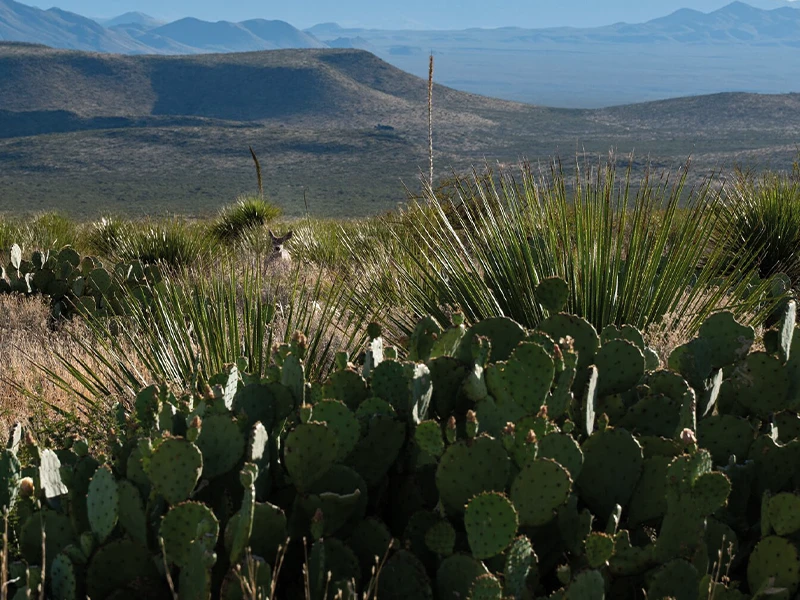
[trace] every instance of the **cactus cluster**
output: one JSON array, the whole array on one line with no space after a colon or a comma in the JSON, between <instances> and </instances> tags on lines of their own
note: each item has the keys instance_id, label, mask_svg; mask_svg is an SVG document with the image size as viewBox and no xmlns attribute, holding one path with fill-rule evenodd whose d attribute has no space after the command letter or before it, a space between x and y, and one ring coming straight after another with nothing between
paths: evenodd
<instances>
[{"instance_id":1,"label":"cactus cluster","mask_svg":"<svg viewBox=\"0 0 800 600\"><path fill-rule=\"evenodd\" d=\"M68 317L77 313L103 317L126 314L124 298L127 293L144 300L152 297L151 286L158 284L163 278L157 266L138 263L120 263L108 268L96 257L82 256L70 246L66 246L57 251L33 251L30 260L25 260L20 246L14 243L9 253L9 262L4 266L0 265L0 293L38 294L49 298L52 318Z\"/></svg>"},{"instance_id":2,"label":"cactus cluster","mask_svg":"<svg viewBox=\"0 0 800 600\"><path fill-rule=\"evenodd\" d=\"M157 385L141 390L131 407L120 406L107 454L93 453L81 439L60 450L40 449L30 434L17 427L0 459L0 503L10 511L11 589L22 597L44 585L52 598L171 597L171 584L180 598L243 598L242 577L256 596L331 598L358 598L369 588L380 598L479 599L726 598L794 597L800 587L800 344L791 307L780 312L761 352L751 352L755 333L724 312L710 317L693 340L674 351L665 370L634 328L608 327L599 334L582 318L556 312L564 303L562 287L550 280L537 294L551 313L535 332L503 318L443 328L425 318L411 337L405 361L383 343L379 328L372 326L364 364L355 366L347 355L337 357L337 368L323 381L306 381L303 344L295 341L275 349L273 366L261 380L234 367L180 397Z\"/></svg>"}]
</instances>

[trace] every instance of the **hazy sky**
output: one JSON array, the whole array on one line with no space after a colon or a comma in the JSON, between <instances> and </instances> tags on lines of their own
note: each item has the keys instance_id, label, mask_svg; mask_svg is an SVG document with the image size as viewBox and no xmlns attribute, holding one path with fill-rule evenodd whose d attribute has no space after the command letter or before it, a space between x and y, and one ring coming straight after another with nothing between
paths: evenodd
<instances>
[{"instance_id":1,"label":"hazy sky","mask_svg":"<svg viewBox=\"0 0 800 600\"><path fill-rule=\"evenodd\" d=\"M169 21L188 16L214 21L219 20L239 21L251 18L282 19L302 29L318 23L334 21L344 26L386 28L426 28L457 29L469 27L494 27L515 25L520 27L583 26L605 25L619 21L638 22L666 15L682 6L709 12L726 4L732 0L493 0L406 0L390 2L382 0L259 0L20 0L42 8L54 6L90 17L112 17L128 11L140 11ZM787 0L748 0L762 8L775 7L785 4Z\"/></svg>"}]
</instances>

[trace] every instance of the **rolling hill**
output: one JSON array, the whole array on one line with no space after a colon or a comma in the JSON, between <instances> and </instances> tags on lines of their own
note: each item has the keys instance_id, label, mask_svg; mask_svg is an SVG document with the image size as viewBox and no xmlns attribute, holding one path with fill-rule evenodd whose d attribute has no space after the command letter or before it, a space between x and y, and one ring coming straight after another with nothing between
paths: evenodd
<instances>
[{"instance_id":1,"label":"rolling hill","mask_svg":"<svg viewBox=\"0 0 800 600\"><path fill-rule=\"evenodd\" d=\"M291 214L301 214L304 194L312 211L322 215L356 216L387 210L405 199L404 182L411 190L427 162L427 82L393 67L366 51L347 49L286 50L182 56L137 56L90 53L5 43L0 48L0 164L0 210L58 209L86 217L110 211L134 214L173 211L194 214L208 213L256 186L248 145L261 157L266 191ZM595 110L569 110L527 105L473 95L437 85L434 89L434 150L438 177L487 161L510 165L522 158L547 161L557 153L569 160L579 151L602 156L612 148L623 154L635 151L639 172L648 155L656 167L676 167L692 154L697 177L712 169L740 163L787 168L795 157L800 125L800 95L719 94Z\"/></svg>"}]
</instances>

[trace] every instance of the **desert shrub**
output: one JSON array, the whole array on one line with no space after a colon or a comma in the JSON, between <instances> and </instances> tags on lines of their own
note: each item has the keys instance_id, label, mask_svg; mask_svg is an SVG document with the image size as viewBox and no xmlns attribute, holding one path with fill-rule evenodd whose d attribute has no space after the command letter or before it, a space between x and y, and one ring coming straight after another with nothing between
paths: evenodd
<instances>
[{"instance_id":1,"label":"desert shrub","mask_svg":"<svg viewBox=\"0 0 800 600\"><path fill-rule=\"evenodd\" d=\"M733 259L723 250L734 235L734 229L721 223L719 194L712 190L710 179L697 189L685 191L686 171L672 185L667 178L656 184L646 176L634 193L629 170L622 182L616 180L616 164L611 163L578 170L575 181L569 185L558 163L547 173L534 174L528 165L523 165L520 181L506 171L490 181L476 179L462 187L463 210L452 210L452 201L442 202L431 192L424 211L414 208L417 218L408 221L414 231L404 231L400 240L413 262L397 261L385 267L396 269L407 303L417 315L431 314L441 322L448 322L447 305L464 313L471 322L494 316L508 316L531 328L548 315L537 298L536 289L541 280L557 275L568 283L568 310L589 320L598 330L609 324L631 324L642 328L669 315L693 330L715 307L730 306L738 315L761 319L769 309L764 303L769 282L751 283L758 272L753 253L741 252Z\"/></svg>"},{"instance_id":2,"label":"desert shrub","mask_svg":"<svg viewBox=\"0 0 800 600\"><path fill-rule=\"evenodd\" d=\"M727 188L726 202L720 207L723 218L720 222L721 227L732 230L734 235L726 239L725 246L731 261L744 250L757 254L758 270L763 278L778 272L783 272L791 279L794 289L800 289L800 182L786 174L767 172L757 177L739 170L735 175L732 185Z\"/></svg>"},{"instance_id":3,"label":"desert shrub","mask_svg":"<svg viewBox=\"0 0 800 600\"><path fill-rule=\"evenodd\" d=\"M115 255L119 248L122 240L125 235L125 230L131 226L120 219L109 217L103 217L99 220L91 224L86 235L85 244L88 250L97 255L109 257Z\"/></svg>"},{"instance_id":4,"label":"desert shrub","mask_svg":"<svg viewBox=\"0 0 800 600\"><path fill-rule=\"evenodd\" d=\"M129 262L138 261L144 264L161 264L174 269L179 269L192 266L208 256L211 250L211 243L199 228L180 220L173 220L164 222L133 224L116 240L116 248L112 255L115 260Z\"/></svg>"},{"instance_id":5,"label":"desert shrub","mask_svg":"<svg viewBox=\"0 0 800 600\"><path fill-rule=\"evenodd\" d=\"M220 215L211 228L211 235L218 241L228 243L238 240L245 231L261 227L271 222L282 214L281 209L273 204L259 197L252 197L248 196L240 199L234 204L223 209Z\"/></svg>"}]
</instances>

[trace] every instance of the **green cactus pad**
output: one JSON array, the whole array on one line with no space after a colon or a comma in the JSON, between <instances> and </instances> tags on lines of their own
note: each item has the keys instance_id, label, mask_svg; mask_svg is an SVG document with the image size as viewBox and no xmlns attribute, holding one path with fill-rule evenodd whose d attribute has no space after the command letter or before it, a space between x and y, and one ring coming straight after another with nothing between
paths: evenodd
<instances>
[{"instance_id":1,"label":"green cactus pad","mask_svg":"<svg viewBox=\"0 0 800 600\"><path fill-rule=\"evenodd\" d=\"M0 485L0 512L11 508L14 504L18 495L21 467L20 462L15 454L10 450L4 449L0 454L0 481L2 481L2 485Z\"/></svg>"},{"instance_id":2,"label":"green cactus pad","mask_svg":"<svg viewBox=\"0 0 800 600\"><path fill-rule=\"evenodd\" d=\"M474 496L485 491L503 491L506 487L511 465L508 454L499 440L481 434L469 445L462 441L449 446L442 458L436 472L436 484L442 501L447 508L458 514L463 512L468 501Z\"/></svg>"},{"instance_id":3,"label":"green cactus pad","mask_svg":"<svg viewBox=\"0 0 800 600\"><path fill-rule=\"evenodd\" d=\"M281 368L281 379L280 383L288 389L294 399L295 405L298 406L303 404L305 400L305 370L302 362L296 355L292 354L285 359Z\"/></svg>"},{"instance_id":4,"label":"green cactus pad","mask_svg":"<svg viewBox=\"0 0 800 600\"><path fill-rule=\"evenodd\" d=\"M87 594L90 598L100 600L110 597L116 591L115 597L141 597L142 591L148 589L159 594L170 593L166 583L155 567L154 557L142 546L131 540L121 539L102 546L93 556L86 573Z\"/></svg>"},{"instance_id":5,"label":"green cactus pad","mask_svg":"<svg viewBox=\"0 0 800 600\"><path fill-rule=\"evenodd\" d=\"M438 568L436 578L437 598L441 600L457 600L467 598L474 583L480 576L488 573L486 567L479 561L470 556L463 554L455 554L444 559Z\"/></svg>"},{"instance_id":6,"label":"green cactus pad","mask_svg":"<svg viewBox=\"0 0 800 600\"><path fill-rule=\"evenodd\" d=\"M349 547L341 540L334 538L330 538L315 542L309 563L312 597L324 598L328 600L334 600L338 591L347 589L347 584L352 581L359 587L361 572L357 557ZM315 581L319 581L323 584L319 589L315 589ZM327 597L322 593L324 589L328 590Z\"/></svg>"},{"instance_id":7,"label":"green cactus pad","mask_svg":"<svg viewBox=\"0 0 800 600\"><path fill-rule=\"evenodd\" d=\"M419 320L408 341L408 360L413 361L426 361L430 358L431 351L436 340L441 333L441 328L429 315Z\"/></svg>"},{"instance_id":8,"label":"green cactus pad","mask_svg":"<svg viewBox=\"0 0 800 600\"><path fill-rule=\"evenodd\" d=\"M393 360L385 360L375 368L371 376L371 388L374 395L388 402L402 418L406 418L410 409L410 398L409 381L403 364Z\"/></svg>"},{"instance_id":9,"label":"green cactus pad","mask_svg":"<svg viewBox=\"0 0 800 600\"><path fill-rule=\"evenodd\" d=\"M313 406L311 418L317 422L324 422L337 438L337 452L336 461L343 461L357 445L360 435L360 428L358 420L353 413L343 402L336 400L324 400Z\"/></svg>"},{"instance_id":10,"label":"green cactus pad","mask_svg":"<svg viewBox=\"0 0 800 600\"><path fill-rule=\"evenodd\" d=\"M255 483L258 473L257 467L251 463L245 463L240 475L240 480L244 488L241 506L234 516L239 518L232 524L233 518L229 520L225 532L225 540L230 562L234 564L242 559L246 547L250 545L253 524L256 492Z\"/></svg>"},{"instance_id":11,"label":"green cactus pad","mask_svg":"<svg viewBox=\"0 0 800 600\"><path fill-rule=\"evenodd\" d=\"M411 515L407 522L401 537L399 541L401 546L411 551L427 566L432 568L439 563L440 557L431 551L426 544L425 537L428 530L442 520L442 516L436 512L424 510L418 510Z\"/></svg>"},{"instance_id":12,"label":"green cactus pad","mask_svg":"<svg viewBox=\"0 0 800 600\"><path fill-rule=\"evenodd\" d=\"M473 557L480 559L488 559L501 553L510 545L517 533L518 516L513 504L504 495L494 492L483 492L470 500L466 508L464 519L467 536Z\"/></svg>"},{"instance_id":13,"label":"green cactus pad","mask_svg":"<svg viewBox=\"0 0 800 600\"><path fill-rule=\"evenodd\" d=\"M776 536L770 536L761 540L750 555L747 568L747 581L751 590L757 590L771 578L775 578L773 587L782 588L788 588L790 597L796 593L800 579L800 557L796 546L789 540Z\"/></svg>"},{"instance_id":14,"label":"green cactus pad","mask_svg":"<svg viewBox=\"0 0 800 600\"><path fill-rule=\"evenodd\" d=\"M143 545L147 545L147 526L145 513L140 493L136 486L128 480L122 480L118 482L119 507L119 522L124 531L133 539Z\"/></svg>"},{"instance_id":15,"label":"green cactus pad","mask_svg":"<svg viewBox=\"0 0 800 600\"><path fill-rule=\"evenodd\" d=\"M643 461L642 447L627 430L615 428L600 432L596 432L585 441L582 447L584 458L583 468L576 483L582 498L597 517L604 523L616 505L626 506L632 495L640 475Z\"/></svg>"},{"instance_id":16,"label":"green cactus pad","mask_svg":"<svg viewBox=\"0 0 800 600\"><path fill-rule=\"evenodd\" d=\"M100 543L104 542L112 532L119 518L119 495L117 483L109 467L104 465L96 470L88 487L87 502L87 514L92 531L97 536Z\"/></svg>"},{"instance_id":17,"label":"green cactus pad","mask_svg":"<svg viewBox=\"0 0 800 600\"><path fill-rule=\"evenodd\" d=\"M45 550L48 566L58 554L67 546L76 541L75 533L70 519L65 515L49 510L42 510L35 513L26 520L22 526L19 539L20 549L25 560L30 564L41 564L42 558L42 527L45 532Z\"/></svg>"},{"instance_id":18,"label":"green cactus pad","mask_svg":"<svg viewBox=\"0 0 800 600\"><path fill-rule=\"evenodd\" d=\"M710 515L718 509L724 506L730 493L731 487L730 481L724 473L718 472L710 472L702 475L696 479L692 488L693 503L700 514L705 515Z\"/></svg>"},{"instance_id":19,"label":"green cactus pad","mask_svg":"<svg viewBox=\"0 0 800 600\"><path fill-rule=\"evenodd\" d=\"M490 358L491 362L503 361L508 359L515 348L526 336L525 330L516 322L506 317L495 317L482 320L468 329L462 340L456 355L459 360L466 363L472 362L472 346L475 336L484 336L490 339L491 346Z\"/></svg>"},{"instance_id":20,"label":"green cactus pad","mask_svg":"<svg viewBox=\"0 0 800 600\"><path fill-rule=\"evenodd\" d=\"M49 449L46 449L41 452L41 463L39 469L39 479L46 498L54 498L68 493L68 489L62 480L60 472L61 463L56 453Z\"/></svg>"},{"instance_id":21,"label":"green cactus pad","mask_svg":"<svg viewBox=\"0 0 800 600\"><path fill-rule=\"evenodd\" d=\"M65 554L61 553L53 560L51 567L49 576L52 593L54 598L61 600L73 600L77 598L77 579L74 565Z\"/></svg>"},{"instance_id":22,"label":"green cactus pad","mask_svg":"<svg viewBox=\"0 0 800 600\"><path fill-rule=\"evenodd\" d=\"M254 504L253 523L250 544L251 549L254 554L263 558L271 565L275 562L279 546L287 544L287 520L283 510L271 504L258 502Z\"/></svg>"},{"instance_id":23,"label":"green cactus pad","mask_svg":"<svg viewBox=\"0 0 800 600\"><path fill-rule=\"evenodd\" d=\"M427 363L430 370L433 389L431 405L437 414L441 417L446 417L455 412L459 397L459 391L466 376L467 370L464 364L449 356L443 356L433 359Z\"/></svg>"},{"instance_id":24,"label":"green cactus pad","mask_svg":"<svg viewBox=\"0 0 800 600\"><path fill-rule=\"evenodd\" d=\"M335 463L339 452L339 444L335 433L324 424L311 422L299 424L288 436L284 447L285 465L294 484L300 491L305 491L318 479L324 475Z\"/></svg>"},{"instance_id":25,"label":"green cactus pad","mask_svg":"<svg viewBox=\"0 0 800 600\"><path fill-rule=\"evenodd\" d=\"M505 594L515 599L521 599L526 588L526 581L531 570L535 568L537 559L530 541L526 536L520 536L513 541L506 553L504 570Z\"/></svg>"},{"instance_id":26,"label":"green cactus pad","mask_svg":"<svg viewBox=\"0 0 800 600\"><path fill-rule=\"evenodd\" d=\"M569 286L566 281L558 277L551 277L542 280L535 289L534 295L537 302L550 313L557 313L563 309L567 303L570 291Z\"/></svg>"},{"instance_id":27,"label":"green cactus pad","mask_svg":"<svg viewBox=\"0 0 800 600\"><path fill-rule=\"evenodd\" d=\"M521 406L526 414L536 414L544 403L552 385L554 374L553 360L543 347L531 342L522 342L516 347L507 361L497 361L486 369L486 381L488 389L498 406L508 403L515 403Z\"/></svg>"},{"instance_id":28,"label":"green cactus pad","mask_svg":"<svg viewBox=\"0 0 800 600\"><path fill-rule=\"evenodd\" d=\"M373 417L377 416L390 417L392 418L397 417L397 411L387 402L379 398L367 398L356 410L356 417L361 421L367 421Z\"/></svg>"},{"instance_id":29,"label":"green cactus pad","mask_svg":"<svg viewBox=\"0 0 800 600\"><path fill-rule=\"evenodd\" d=\"M695 567L685 560L677 559L669 562L656 571L648 587L647 598L675 598L675 600L697 600L700 575Z\"/></svg>"},{"instance_id":30,"label":"green cactus pad","mask_svg":"<svg viewBox=\"0 0 800 600\"><path fill-rule=\"evenodd\" d=\"M371 486L377 484L386 474L395 462L406 440L406 424L388 416L375 416L368 421L365 432L355 449L348 458L347 463Z\"/></svg>"},{"instance_id":31,"label":"green cactus pad","mask_svg":"<svg viewBox=\"0 0 800 600\"><path fill-rule=\"evenodd\" d=\"M724 523L713 518L709 517L706 521L705 543L708 550L708 565L718 564L721 572L728 572L731 566L732 559L739 555L739 547L738 538L733 529Z\"/></svg>"},{"instance_id":32,"label":"green cactus pad","mask_svg":"<svg viewBox=\"0 0 800 600\"><path fill-rule=\"evenodd\" d=\"M630 526L635 526L663 516L667 510L666 491L667 470L673 458L666 456L652 456L644 460L641 475L630 501L628 518Z\"/></svg>"},{"instance_id":33,"label":"green cactus pad","mask_svg":"<svg viewBox=\"0 0 800 600\"><path fill-rule=\"evenodd\" d=\"M708 344L712 368L720 368L737 362L747 355L755 339L755 333L753 328L739 324L731 312L723 311L714 314L707 318L700 328L698 334Z\"/></svg>"},{"instance_id":34,"label":"green cactus pad","mask_svg":"<svg viewBox=\"0 0 800 600\"><path fill-rule=\"evenodd\" d=\"M237 423L229 415L211 415L203 419L201 431L196 443L203 456L203 477L211 479L231 471L243 456L245 447L245 440Z\"/></svg>"},{"instance_id":35,"label":"green cactus pad","mask_svg":"<svg viewBox=\"0 0 800 600\"><path fill-rule=\"evenodd\" d=\"M759 496L766 490L770 490L776 493L788 489L793 475L793 470L785 468L787 464L798 464L800 460L800 441L793 441L786 444L778 444L769 435L760 435L753 443L748 457L755 463L756 487L756 492Z\"/></svg>"},{"instance_id":36,"label":"green cactus pad","mask_svg":"<svg viewBox=\"0 0 800 600\"><path fill-rule=\"evenodd\" d=\"M377 597L383 600L406 600L412 598L422 600L433 600L433 591L425 567L415 555L406 550L400 550L388 559L381 572L378 582L378 590Z\"/></svg>"},{"instance_id":37,"label":"green cactus pad","mask_svg":"<svg viewBox=\"0 0 800 600\"><path fill-rule=\"evenodd\" d=\"M384 523L374 517L370 517L359 522L353 529L347 540L348 545L354 552L358 558L362 568L362 579L368 580L374 567L384 559L393 541L392 535Z\"/></svg>"},{"instance_id":38,"label":"green cactus pad","mask_svg":"<svg viewBox=\"0 0 800 600\"><path fill-rule=\"evenodd\" d=\"M248 428L252 427L257 421L261 422L264 426L270 432L292 413L296 406L295 401L290 391L280 383L274 382L268 384L252 383L238 388L232 402L232 411L238 415L244 414Z\"/></svg>"},{"instance_id":39,"label":"green cactus pad","mask_svg":"<svg viewBox=\"0 0 800 600\"><path fill-rule=\"evenodd\" d=\"M779 441L783 443L789 442L800 437L800 415L793 411L785 410L774 415L774 422L778 429Z\"/></svg>"},{"instance_id":40,"label":"green cactus pad","mask_svg":"<svg viewBox=\"0 0 800 600\"><path fill-rule=\"evenodd\" d=\"M634 387L644 374L645 368L644 357L641 350L631 342L625 340L617 339L603 344L597 352L594 361L598 369L599 380L598 385L598 396L604 396L624 392Z\"/></svg>"},{"instance_id":41,"label":"green cactus pad","mask_svg":"<svg viewBox=\"0 0 800 600\"><path fill-rule=\"evenodd\" d=\"M715 464L723 465L728 463L731 456L736 456L738 461L746 458L755 438L756 433L750 422L745 419L729 415L723 414L710 416L698 421L698 442L700 446L709 450Z\"/></svg>"},{"instance_id":42,"label":"green cactus pad","mask_svg":"<svg viewBox=\"0 0 800 600\"><path fill-rule=\"evenodd\" d=\"M343 370L339 371L334 371L325 382L323 386L323 398L332 399L343 401L351 410L356 410L361 403L368 397L368 391L366 383L363 377L353 370Z\"/></svg>"},{"instance_id":43,"label":"green cactus pad","mask_svg":"<svg viewBox=\"0 0 800 600\"><path fill-rule=\"evenodd\" d=\"M422 451L434 457L438 458L444 453L445 447L444 440L441 428L438 422L430 420L419 423L416 427L414 433L415 441Z\"/></svg>"},{"instance_id":44,"label":"green cactus pad","mask_svg":"<svg viewBox=\"0 0 800 600\"><path fill-rule=\"evenodd\" d=\"M456 540L456 533L449 521L442 520L435 523L429 528L425 534L425 542L430 551L438 555L445 557L451 555L453 552Z\"/></svg>"},{"instance_id":45,"label":"green cactus pad","mask_svg":"<svg viewBox=\"0 0 800 600\"><path fill-rule=\"evenodd\" d=\"M627 324L619 327L613 324L609 324L603 328L600 334L601 343L605 344L613 340L626 340L632 343L643 352L646 347L642 333L635 327Z\"/></svg>"},{"instance_id":46,"label":"green cactus pad","mask_svg":"<svg viewBox=\"0 0 800 600\"><path fill-rule=\"evenodd\" d=\"M774 496L769 500L768 509L769 521L772 527L778 535L785 536L789 536L800 530L800 496L792 493L784 492Z\"/></svg>"},{"instance_id":47,"label":"green cactus pad","mask_svg":"<svg viewBox=\"0 0 800 600\"><path fill-rule=\"evenodd\" d=\"M367 484L355 471L343 465L336 465L308 489L308 494L297 500L296 508L301 508L302 512L296 510L296 516L304 514L310 524L317 510L322 511L323 521L322 535L327 537L337 532L349 522L356 522L362 519L366 511L368 499Z\"/></svg>"},{"instance_id":48,"label":"green cactus pad","mask_svg":"<svg viewBox=\"0 0 800 600\"><path fill-rule=\"evenodd\" d=\"M538 457L553 459L568 471L572 480L575 481L580 474L583 464L583 454L579 446L572 436L562 433L552 432L539 439L538 446Z\"/></svg>"},{"instance_id":49,"label":"green cactus pad","mask_svg":"<svg viewBox=\"0 0 800 600\"><path fill-rule=\"evenodd\" d=\"M615 542L614 537L608 534L600 532L593 532L585 539L585 556L590 567L594 569L600 568L606 564L611 558L614 552Z\"/></svg>"},{"instance_id":50,"label":"green cactus pad","mask_svg":"<svg viewBox=\"0 0 800 600\"><path fill-rule=\"evenodd\" d=\"M469 600L503 600L503 588L500 582L494 575L488 573L478 577L473 583L469 596Z\"/></svg>"},{"instance_id":51,"label":"green cactus pad","mask_svg":"<svg viewBox=\"0 0 800 600\"><path fill-rule=\"evenodd\" d=\"M181 568L179 576L178 587L181 591L181 596L188 599L205 600L211 596L211 570L216 562L217 554L200 544L192 544L189 549L189 561Z\"/></svg>"},{"instance_id":52,"label":"green cactus pad","mask_svg":"<svg viewBox=\"0 0 800 600\"><path fill-rule=\"evenodd\" d=\"M786 408L790 387L790 377L789 370L784 368L780 360L775 357L763 352L755 352L748 355L745 361L737 370L731 380L735 394L735 398L743 406L760 418L767 418L772 413Z\"/></svg>"},{"instance_id":53,"label":"green cactus pad","mask_svg":"<svg viewBox=\"0 0 800 600\"><path fill-rule=\"evenodd\" d=\"M169 438L161 442L154 450L147 464L146 471L153 486L170 504L176 504L187 499L193 490L203 470L203 460L201 451L196 445L182 438Z\"/></svg>"},{"instance_id":54,"label":"green cactus pad","mask_svg":"<svg viewBox=\"0 0 800 600\"><path fill-rule=\"evenodd\" d=\"M605 591L605 582L601 573L596 570L590 570L579 573L570 583L565 596L566 600L604 600L606 596Z\"/></svg>"},{"instance_id":55,"label":"green cactus pad","mask_svg":"<svg viewBox=\"0 0 800 600\"><path fill-rule=\"evenodd\" d=\"M570 335L574 341L574 347L578 354L578 362L577 367L580 371L593 363L595 355L599 347L599 337L594 327L586 320L576 316L560 313L549 317L540 323L537 328L541 331L548 334L557 342L562 338Z\"/></svg>"},{"instance_id":56,"label":"green cactus pad","mask_svg":"<svg viewBox=\"0 0 800 600\"><path fill-rule=\"evenodd\" d=\"M520 524L528 526L539 526L548 523L555 517L556 509L565 503L571 491L572 481L566 469L552 459L541 459L530 460L516 476L511 487L510 497L519 514Z\"/></svg>"},{"instance_id":57,"label":"green cactus pad","mask_svg":"<svg viewBox=\"0 0 800 600\"><path fill-rule=\"evenodd\" d=\"M159 531L159 536L163 539L166 556L168 561L181 567L188 565L191 558L190 552L192 544L198 544L210 551L215 547L219 534L219 523L212 510L202 503L189 501L172 507L162 520Z\"/></svg>"}]
</instances>

